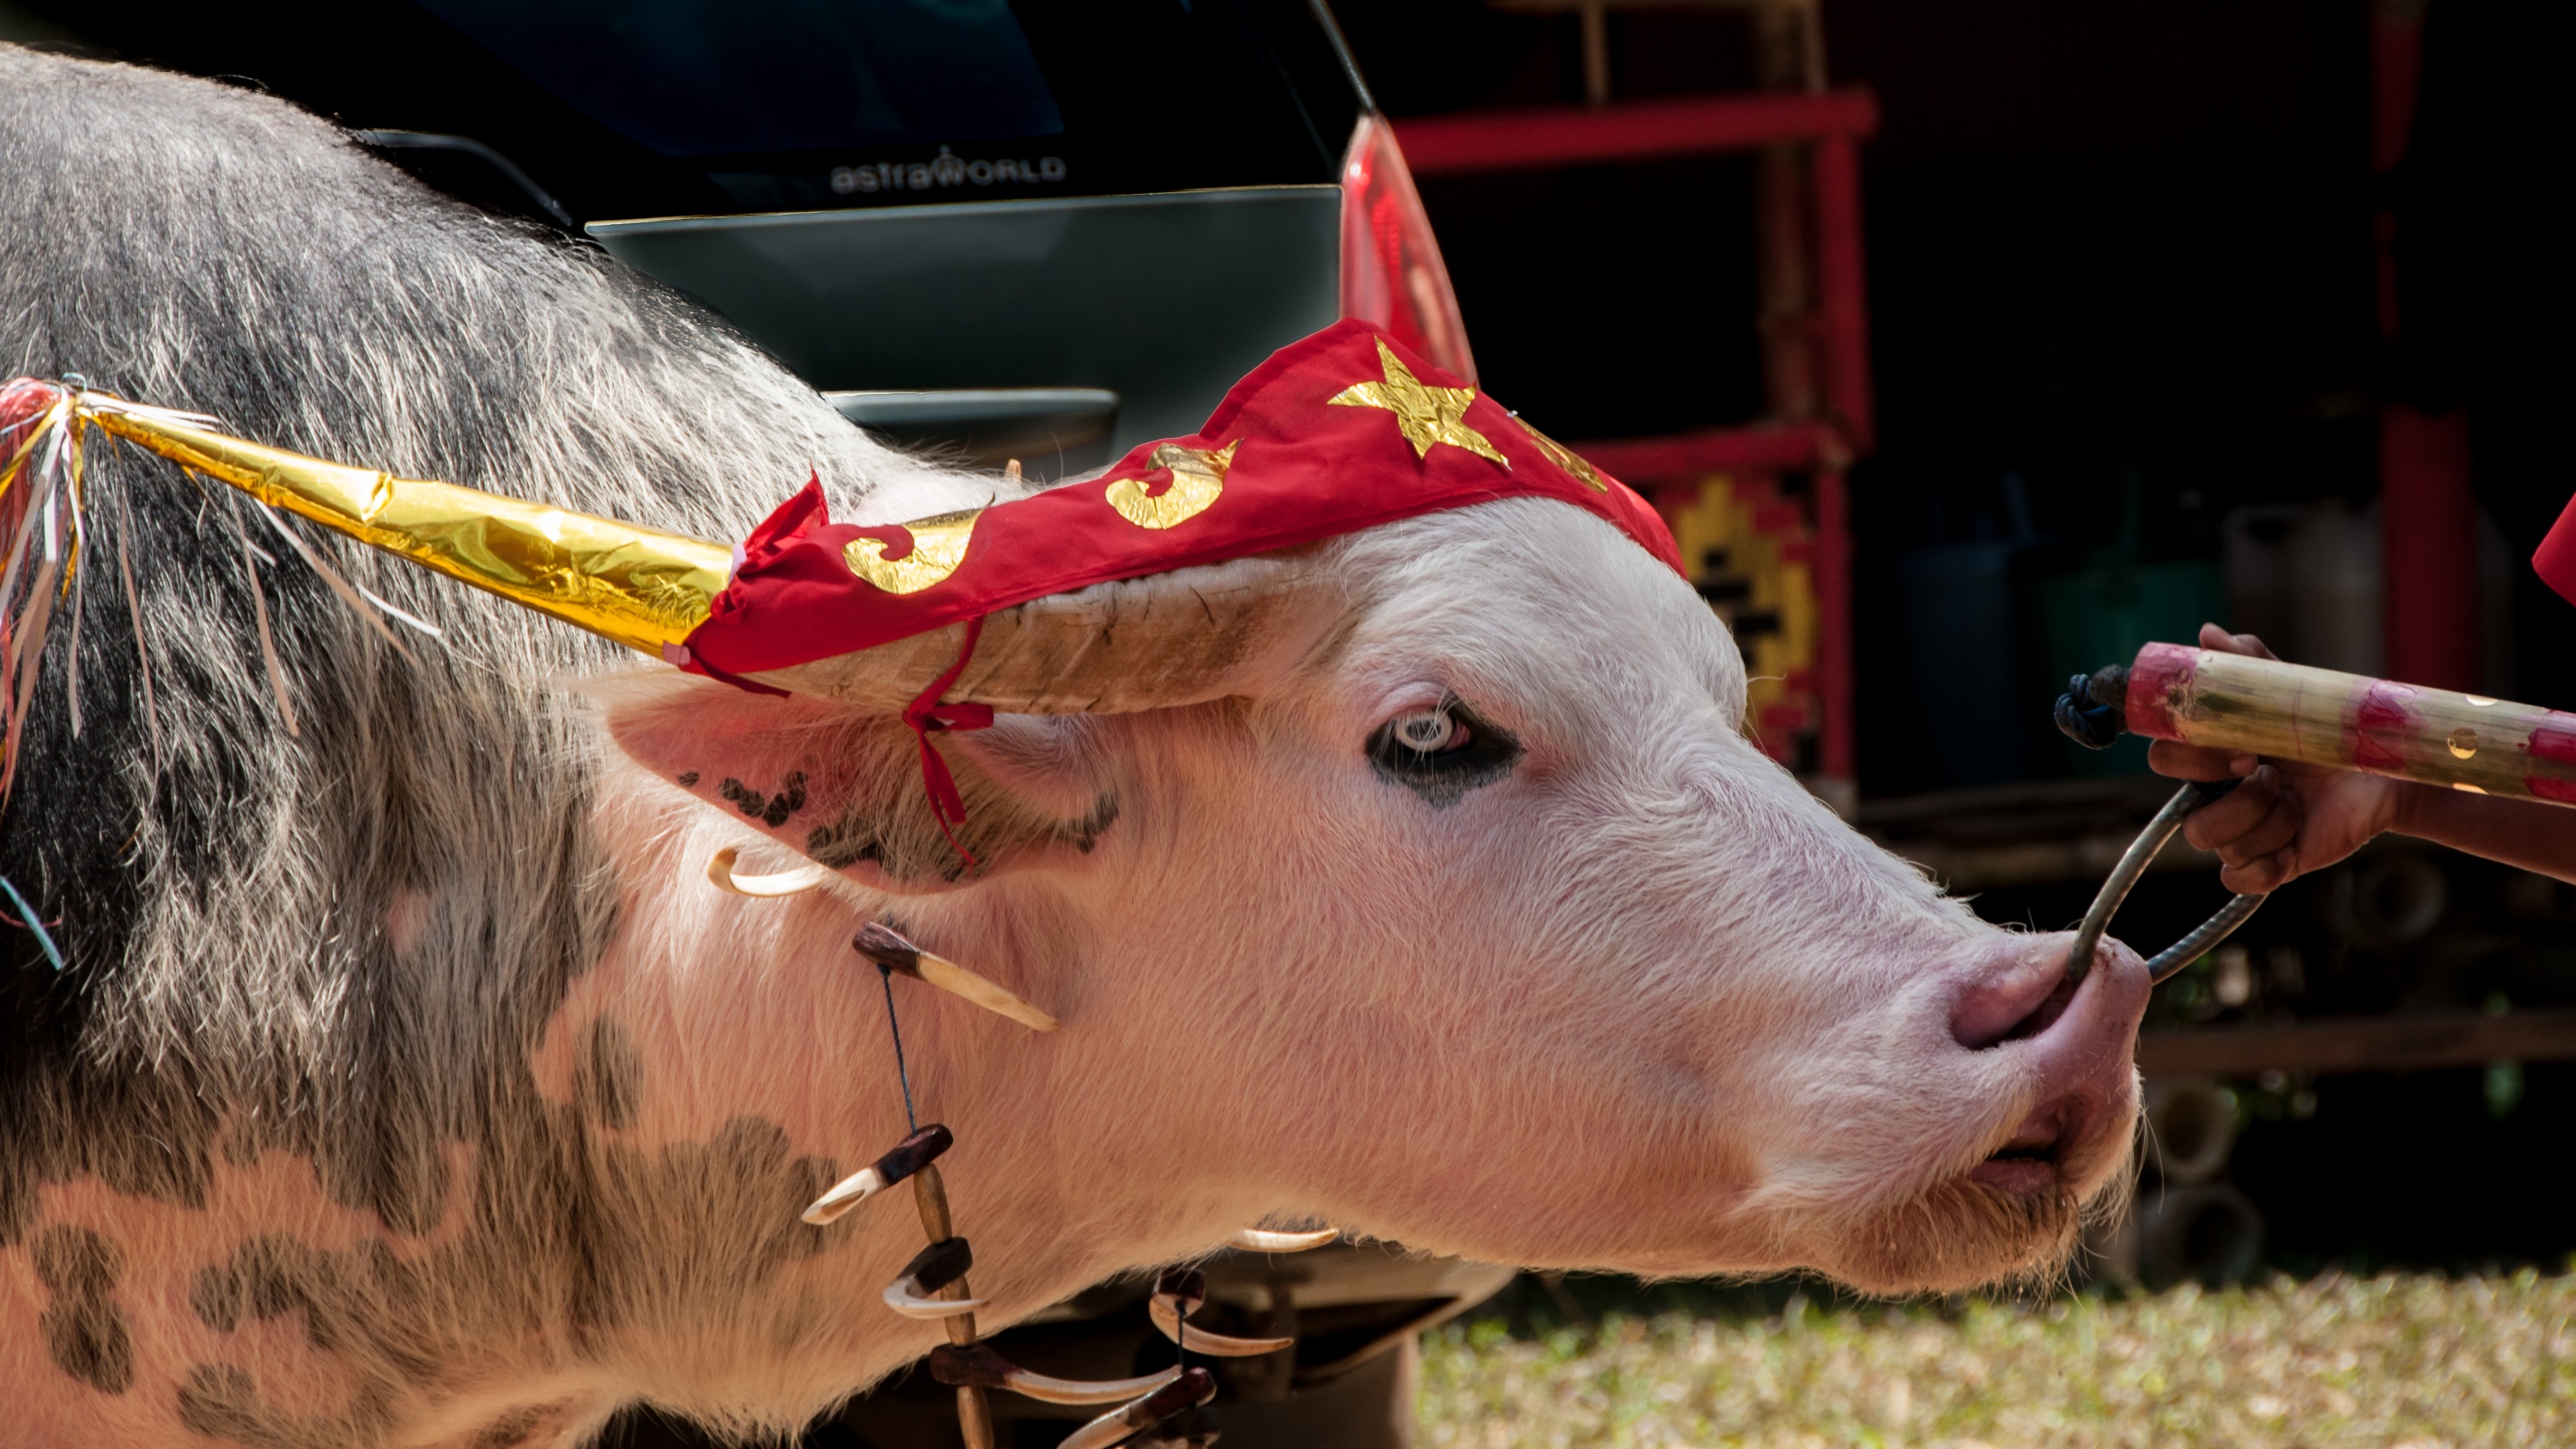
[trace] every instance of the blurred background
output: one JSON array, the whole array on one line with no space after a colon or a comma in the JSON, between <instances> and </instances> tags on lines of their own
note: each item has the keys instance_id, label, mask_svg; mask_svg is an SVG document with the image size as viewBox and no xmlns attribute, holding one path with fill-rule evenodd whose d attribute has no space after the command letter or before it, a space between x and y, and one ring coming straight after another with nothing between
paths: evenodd
<instances>
[{"instance_id":1,"label":"blurred background","mask_svg":"<svg viewBox=\"0 0 2576 1449\"><path fill-rule=\"evenodd\" d=\"M1758 670L1785 676L1754 725L1865 828L1974 896L1977 910L2055 930L2071 924L2136 824L2163 796L2141 743L2081 751L2054 733L2048 703L2073 674L2212 622L2262 634L2286 659L2576 707L2576 610L2538 584L2528 555L2576 488L2557 425L2570 395L2537 15L2477 0L2255 0L2254 4L1821 1L1817 6L1376 0L1341 17L1381 105L1395 117L1453 278L1485 386L1630 481L1657 488ZM2275 1266L2558 1262L2576 1244L2562 1145L2576 1128L2576 899L2564 886L2398 840L2296 885L2228 946L2159 993L2142 1056L2168 1149L2141 1209L2145 1240L2111 1245L2113 1271L2221 1279ZM1632 119L1620 139L1638 153L1583 164L1500 164L1515 110ZM2213 908L2215 860L2174 850L2123 913L2120 930L2154 950ZM1817 156L1837 128L1857 141L1857 237L1839 237ZM1832 355L1836 302L1865 315L1867 387L1839 393ZM1686 148L1676 131L1760 131L1754 106L1807 98L1754 145ZM1818 458L1750 457L1765 424L1833 435ZM1819 296L1838 243L1862 249L1859 299ZM1847 639L1794 597L1848 580ZM1847 568L1797 567L1833 548L1843 509ZM1805 606L1828 627L1772 651Z\"/></svg>"}]
</instances>

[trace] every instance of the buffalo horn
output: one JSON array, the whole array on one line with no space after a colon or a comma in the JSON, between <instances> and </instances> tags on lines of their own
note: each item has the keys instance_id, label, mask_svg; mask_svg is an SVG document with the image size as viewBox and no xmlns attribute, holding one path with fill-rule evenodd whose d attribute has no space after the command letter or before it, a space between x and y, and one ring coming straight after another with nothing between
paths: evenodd
<instances>
[{"instance_id":1,"label":"buffalo horn","mask_svg":"<svg viewBox=\"0 0 2576 1449\"><path fill-rule=\"evenodd\" d=\"M645 653L668 659L709 615L713 599L727 586L732 559L725 545L436 481L400 479L378 470L342 465L231 437L209 419L130 404L105 394L82 393L81 416L105 431L337 532Z\"/></svg>"},{"instance_id":2,"label":"buffalo horn","mask_svg":"<svg viewBox=\"0 0 2576 1449\"><path fill-rule=\"evenodd\" d=\"M1166 1270L1158 1279L1148 1309L1155 1326L1186 1351L1221 1357L1252 1357L1272 1353L1293 1346L1295 1339L1285 1337L1257 1339L1240 1338L1193 1329L1183 1333L1183 1321L1205 1303L1205 1277L1201 1271L1193 1270Z\"/></svg>"},{"instance_id":3,"label":"buffalo horn","mask_svg":"<svg viewBox=\"0 0 2576 1449\"><path fill-rule=\"evenodd\" d=\"M225 435L208 420L86 392L79 394L81 420L323 526L658 658L677 660L731 578L732 551L724 545L519 499L312 458ZM1051 595L987 615L976 649L945 698L1014 713L1122 713L1193 704L1247 692L1300 655L1328 611L1301 606L1301 598L1329 598L1308 548L1246 557ZM899 712L958 659L967 627L962 624L751 677L791 693L845 700L869 709Z\"/></svg>"},{"instance_id":4,"label":"buffalo horn","mask_svg":"<svg viewBox=\"0 0 2576 1449\"><path fill-rule=\"evenodd\" d=\"M1007 1390L1038 1401L1062 1405L1089 1406L1121 1402L1154 1391L1180 1377L1178 1366L1140 1377L1101 1381L1070 1380L1036 1373L1017 1366L988 1346L977 1344L966 1346L943 1345L933 1350L928 1363L933 1377L942 1384Z\"/></svg>"},{"instance_id":5,"label":"buffalo horn","mask_svg":"<svg viewBox=\"0 0 2576 1449\"><path fill-rule=\"evenodd\" d=\"M1038 1032L1053 1032L1061 1025L1057 1019L1004 988L951 961L922 950L891 928L872 922L862 926L853 943L858 952L882 967L919 979Z\"/></svg>"},{"instance_id":6,"label":"buffalo horn","mask_svg":"<svg viewBox=\"0 0 2576 1449\"><path fill-rule=\"evenodd\" d=\"M733 872L738 859L738 848L729 846L717 851L709 861L706 872L710 882L722 890L747 897L772 898L796 895L815 889L833 878L834 872L823 866L812 864L773 874L738 875Z\"/></svg>"},{"instance_id":7,"label":"buffalo horn","mask_svg":"<svg viewBox=\"0 0 2576 1449\"><path fill-rule=\"evenodd\" d=\"M953 1136L944 1125L935 1124L918 1130L867 1167L835 1184L804 1211L802 1220L817 1227L831 1223L878 1192L904 1180L940 1156L953 1145Z\"/></svg>"},{"instance_id":8,"label":"buffalo horn","mask_svg":"<svg viewBox=\"0 0 2576 1449\"><path fill-rule=\"evenodd\" d=\"M952 703L982 703L1006 714L1124 713L1193 704L1250 692L1305 651L1313 624L1327 613L1304 604L1326 598L1323 581L1301 552L1255 556L1082 588L987 614L970 658L943 698ZM749 677L796 694L840 699L875 710L898 712L954 664L965 641L965 625L952 625L864 650Z\"/></svg>"},{"instance_id":9,"label":"buffalo horn","mask_svg":"<svg viewBox=\"0 0 2576 1449\"><path fill-rule=\"evenodd\" d=\"M1296 1253L1318 1248L1335 1241L1339 1235L1338 1231L1330 1228L1312 1231L1283 1231L1248 1228L1236 1232L1229 1240L1229 1246L1244 1251L1267 1253Z\"/></svg>"},{"instance_id":10,"label":"buffalo horn","mask_svg":"<svg viewBox=\"0 0 2576 1449\"><path fill-rule=\"evenodd\" d=\"M962 1278L972 1265L972 1252L965 1238L951 1237L932 1243L913 1257L896 1280L883 1291L885 1305L902 1315L922 1319L938 1319L971 1313L984 1305L984 1300L968 1298L948 1299L931 1296Z\"/></svg>"},{"instance_id":11,"label":"buffalo horn","mask_svg":"<svg viewBox=\"0 0 2576 1449\"><path fill-rule=\"evenodd\" d=\"M1183 1369L1171 1383L1085 1424L1061 1441L1061 1449L1107 1449L1164 1420L1209 1401L1217 1392L1213 1376L1204 1368L1193 1366Z\"/></svg>"}]
</instances>

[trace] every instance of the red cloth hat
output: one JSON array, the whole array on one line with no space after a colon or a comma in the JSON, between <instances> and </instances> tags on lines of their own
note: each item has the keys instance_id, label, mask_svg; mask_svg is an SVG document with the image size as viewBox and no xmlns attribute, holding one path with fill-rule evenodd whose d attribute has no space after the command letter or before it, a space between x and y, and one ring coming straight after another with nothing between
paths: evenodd
<instances>
[{"instance_id":1,"label":"red cloth hat","mask_svg":"<svg viewBox=\"0 0 2576 1449\"><path fill-rule=\"evenodd\" d=\"M2576 604L2576 500L2571 500L2533 555L2531 562L2538 575L2561 597Z\"/></svg>"},{"instance_id":2,"label":"red cloth hat","mask_svg":"<svg viewBox=\"0 0 2576 1449\"><path fill-rule=\"evenodd\" d=\"M1233 388L1198 435L1138 445L1102 478L903 526L831 523L819 484L811 483L750 534L732 578L674 662L722 678L793 667L891 642L1054 594L1293 546L1425 513L1515 497L1556 498L1607 519L1678 574L1683 568L1667 526L1642 498L1369 324L1347 320L1280 350Z\"/></svg>"}]
</instances>

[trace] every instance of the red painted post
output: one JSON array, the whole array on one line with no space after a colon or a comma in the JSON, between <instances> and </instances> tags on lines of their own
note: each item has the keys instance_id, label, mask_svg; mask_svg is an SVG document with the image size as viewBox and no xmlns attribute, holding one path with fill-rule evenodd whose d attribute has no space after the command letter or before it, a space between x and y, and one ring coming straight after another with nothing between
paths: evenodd
<instances>
[{"instance_id":1,"label":"red painted post","mask_svg":"<svg viewBox=\"0 0 2576 1449\"><path fill-rule=\"evenodd\" d=\"M2482 656L2477 575L2476 502L2471 482L2470 433L2464 409L2432 417L2406 404L2391 402L2381 409L2379 443L2384 527L2386 653L2390 678L2465 693L2479 688Z\"/></svg>"},{"instance_id":2,"label":"red painted post","mask_svg":"<svg viewBox=\"0 0 2576 1449\"><path fill-rule=\"evenodd\" d=\"M2387 669L2394 679L2460 691L2478 689L2481 659L2476 525L2468 420L2463 409L2435 417L2393 398L2381 406L2379 463L2383 505L2384 611ZM2371 161L2383 184L2405 158L2416 106L2422 57L2423 0L2377 0L2371 23L2372 120ZM2384 202L2375 217L2377 315L2384 343L2394 346L2401 328L2393 247L2396 219Z\"/></svg>"},{"instance_id":3,"label":"red painted post","mask_svg":"<svg viewBox=\"0 0 2576 1449\"><path fill-rule=\"evenodd\" d=\"M1756 273L1756 329L1762 360L1766 415L1776 421L1807 421L1820 410L1818 340L1813 322L1815 288L1809 145L1781 139L1756 151L1753 196ZM1822 93L1820 68L1808 65L1810 37L1795 6L1758 6L1750 16L1757 83L1767 93L1793 92L1812 74L1819 81L1809 93Z\"/></svg>"},{"instance_id":4,"label":"red painted post","mask_svg":"<svg viewBox=\"0 0 2576 1449\"><path fill-rule=\"evenodd\" d=\"M1818 325L1823 356L1824 400L1830 415L1854 453L1869 451L1874 433L1872 391L1869 366L1857 148L1850 134L1828 134L1814 144L1814 173L1818 252Z\"/></svg>"},{"instance_id":5,"label":"red painted post","mask_svg":"<svg viewBox=\"0 0 2576 1449\"><path fill-rule=\"evenodd\" d=\"M1819 137L1813 148L1814 203L1816 210L1818 324L1824 400L1830 422L1851 454L1869 451L1874 437L1874 404L1869 367L1857 149L1855 138L1847 133ZM1830 781L1856 781L1856 724L1854 716L1849 519L1846 481L1838 460L1830 459L1814 473L1819 641L1819 690L1823 719L1820 773Z\"/></svg>"},{"instance_id":6,"label":"red painted post","mask_svg":"<svg viewBox=\"0 0 2576 1449\"><path fill-rule=\"evenodd\" d=\"M1818 688L1822 717L1819 775L1846 788L1857 779L1851 627L1848 497L1844 475L1838 467L1826 466L1813 474L1816 544L1814 559L1819 633Z\"/></svg>"}]
</instances>

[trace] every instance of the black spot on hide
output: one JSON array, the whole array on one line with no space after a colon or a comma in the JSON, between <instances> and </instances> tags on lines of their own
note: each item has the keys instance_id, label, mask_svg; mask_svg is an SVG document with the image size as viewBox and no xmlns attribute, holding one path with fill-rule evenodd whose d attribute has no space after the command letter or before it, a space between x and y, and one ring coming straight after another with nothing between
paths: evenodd
<instances>
[{"instance_id":1,"label":"black spot on hide","mask_svg":"<svg viewBox=\"0 0 2576 1449\"><path fill-rule=\"evenodd\" d=\"M201 1436L232 1439L243 1444L252 1444L260 1429L254 1417L259 1395L249 1373L230 1364L200 1364L192 1367L177 1396L178 1416L183 1427Z\"/></svg>"},{"instance_id":2,"label":"black spot on hide","mask_svg":"<svg viewBox=\"0 0 2576 1449\"><path fill-rule=\"evenodd\" d=\"M853 815L835 824L817 827L808 833L804 852L808 857L829 868L840 869L865 861L882 861L882 845L870 822L865 816Z\"/></svg>"},{"instance_id":3,"label":"black spot on hide","mask_svg":"<svg viewBox=\"0 0 2576 1449\"><path fill-rule=\"evenodd\" d=\"M739 779L727 778L719 784L719 795L734 803L743 815L759 820L772 829L783 826L790 816L804 808L807 802L805 773L799 771L786 776L779 791L773 795L765 795L746 786Z\"/></svg>"},{"instance_id":4,"label":"black spot on hide","mask_svg":"<svg viewBox=\"0 0 2576 1449\"><path fill-rule=\"evenodd\" d=\"M248 1449L345 1449L348 1445L377 1442L391 1422L391 1394L384 1386L372 1383L358 1390L344 1415L301 1418L266 1407L250 1374L233 1364L205 1363L192 1367L176 1396L180 1424L198 1436L231 1441Z\"/></svg>"},{"instance_id":5,"label":"black spot on hide","mask_svg":"<svg viewBox=\"0 0 2576 1449\"><path fill-rule=\"evenodd\" d=\"M69 1226L55 1226L38 1235L29 1253L36 1273L53 1298L40 1321L50 1357L65 1374L106 1394L122 1394L133 1377L133 1344L121 1309L109 1296L121 1268L116 1246L95 1231Z\"/></svg>"},{"instance_id":6,"label":"black spot on hide","mask_svg":"<svg viewBox=\"0 0 2576 1449\"><path fill-rule=\"evenodd\" d=\"M625 1029L615 1020L604 1018L593 1021L580 1046L574 1072L573 1091L576 1104L584 1119L614 1131L630 1127L640 1102L644 1070L642 1059Z\"/></svg>"},{"instance_id":7,"label":"black spot on hide","mask_svg":"<svg viewBox=\"0 0 2576 1449\"><path fill-rule=\"evenodd\" d=\"M218 1331L228 1333L235 1331L241 1323L243 1291L238 1272L228 1264L200 1269L191 1279L189 1298L191 1308L201 1322Z\"/></svg>"},{"instance_id":8,"label":"black spot on hide","mask_svg":"<svg viewBox=\"0 0 2576 1449\"><path fill-rule=\"evenodd\" d=\"M438 1226L444 1214L451 1185L449 1167L436 1138L416 1128L376 1136L374 1123L354 1120L338 1124L334 1139L325 1143L315 1162L317 1174L336 1202L373 1211L392 1231L411 1236L424 1235ZM414 1065L404 1075L427 1075Z\"/></svg>"},{"instance_id":9,"label":"black spot on hide","mask_svg":"<svg viewBox=\"0 0 2576 1449\"><path fill-rule=\"evenodd\" d=\"M701 777L698 771L688 771L680 774L676 777L676 783L684 788L693 788L698 784Z\"/></svg>"},{"instance_id":10,"label":"black spot on hide","mask_svg":"<svg viewBox=\"0 0 2576 1449\"><path fill-rule=\"evenodd\" d=\"M719 793L724 799L734 802L744 816L761 817L767 806L766 798L758 792L751 790L737 779L728 777L719 783Z\"/></svg>"},{"instance_id":11,"label":"black spot on hide","mask_svg":"<svg viewBox=\"0 0 2576 1449\"><path fill-rule=\"evenodd\" d=\"M351 1287L339 1257L286 1237L266 1235L246 1240L229 1261L202 1269L191 1279L189 1304L202 1322L222 1332L234 1332L246 1321L275 1319L302 1310L307 1342L313 1349L337 1349L348 1341L342 1322Z\"/></svg>"},{"instance_id":12,"label":"black spot on hide","mask_svg":"<svg viewBox=\"0 0 2576 1449\"><path fill-rule=\"evenodd\" d=\"M30 1258L38 1278L56 1298L100 1297L112 1290L122 1264L113 1244L95 1231L71 1226L56 1226L42 1233L31 1247Z\"/></svg>"},{"instance_id":13,"label":"black spot on hide","mask_svg":"<svg viewBox=\"0 0 2576 1449\"><path fill-rule=\"evenodd\" d=\"M606 1154L597 1188L604 1201L650 1203L668 1220L693 1225L690 1276L738 1286L766 1281L784 1264L817 1256L831 1245L824 1229L801 1222L800 1213L841 1175L830 1158L791 1155L787 1135L777 1123L745 1115L731 1120L708 1142L675 1144L650 1152L615 1143ZM610 1304L625 1301L617 1288L668 1283L676 1249L663 1231L629 1217L629 1230L604 1233L594 1240L589 1263L597 1289L576 1312L577 1323L596 1327L612 1322Z\"/></svg>"},{"instance_id":14,"label":"black spot on hide","mask_svg":"<svg viewBox=\"0 0 2576 1449\"><path fill-rule=\"evenodd\" d=\"M803 809L806 803L805 776L801 771L787 775L780 793L770 799L762 815L764 823L773 829L783 826L790 816Z\"/></svg>"},{"instance_id":15,"label":"black spot on hide","mask_svg":"<svg viewBox=\"0 0 2576 1449\"><path fill-rule=\"evenodd\" d=\"M15 1243L32 1226L40 1185L90 1173L122 1195L202 1208L210 1179L215 1111L176 1065L157 1071L118 1066L103 1070L67 1063L32 1082L11 1082L6 1061L0 1065L0 1140L0 1248ZM112 1122L113 1130L76 1131Z\"/></svg>"},{"instance_id":16,"label":"black spot on hide","mask_svg":"<svg viewBox=\"0 0 2576 1449\"><path fill-rule=\"evenodd\" d=\"M58 1304L45 1312L41 1321L50 1356L66 1374L108 1395L122 1394L130 1385L133 1372L132 1342L120 1309L113 1303L102 1300Z\"/></svg>"}]
</instances>

